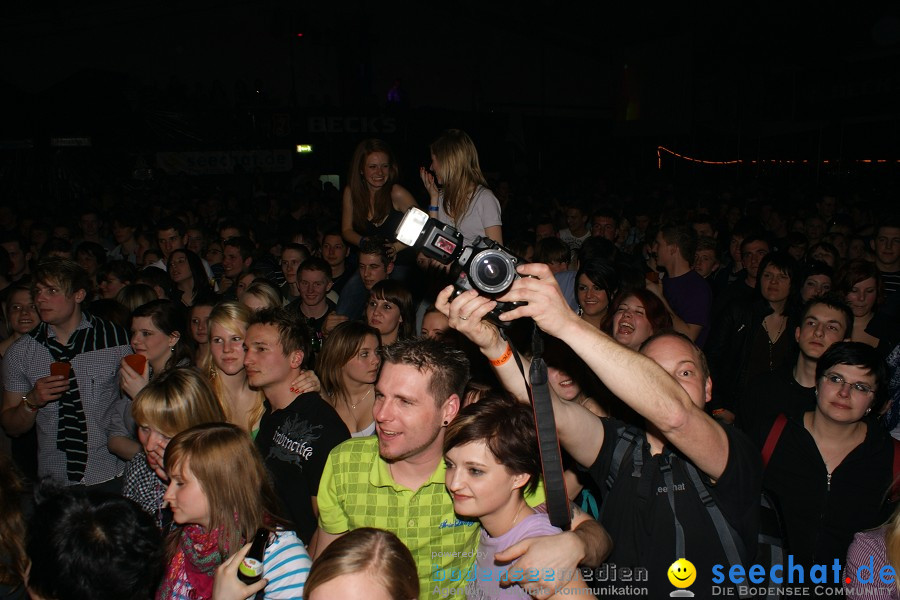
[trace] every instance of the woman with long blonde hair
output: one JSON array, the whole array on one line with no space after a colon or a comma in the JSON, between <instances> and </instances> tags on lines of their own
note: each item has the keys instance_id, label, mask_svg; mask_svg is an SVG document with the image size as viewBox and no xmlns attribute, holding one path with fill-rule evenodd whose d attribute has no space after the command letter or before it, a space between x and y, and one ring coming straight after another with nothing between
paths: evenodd
<instances>
[{"instance_id":1,"label":"woman with long blonde hair","mask_svg":"<svg viewBox=\"0 0 900 600\"><path fill-rule=\"evenodd\" d=\"M502 244L501 209L498 199L488 187L480 166L477 150L471 138L462 130L452 129L446 131L430 145L431 169L420 168L420 176L430 197L429 216L451 225L463 234L465 243L470 245L477 236L489 238Z\"/></svg>"},{"instance_id":2,"label":"woman with long blonde hair","mask_svg":"<svg viewBox=\"0 0 900 600\"><path fill-rule=\"evenodd\" d=\"M247 434L233 424L215 423L195 427L181 433L171 441L165 456L165 466L171 480L164 497L172 511L174 520L179 526L169 537L167 548L168 568L157 595L158 600L181 598L211 599L216 568L253 538L260 529L269 531L262 561L262 577L268 581L263 593L265 599L297 598L301 596L311 562L304 544L277 514L278 501L259 453Z\"/></svg>"},{"instance_id":3,"label":"woman with long blonde hair","mask_svg":"<svg viewBox=\"0 0 900 600\"><path fill-rule=\"evenodd\" d=\"M203 371L209 375L209 380L216 396L225 408L228 422L232 423L255 436L264 410L263 402L265 397L262 391L253 389L249 386L243 362L245 353L243 345L252 309L237 301L224 301L215 306L209 316L208 325L208 335L210 343L210 350L202 366Z\"/></svg>"}]
</instances>

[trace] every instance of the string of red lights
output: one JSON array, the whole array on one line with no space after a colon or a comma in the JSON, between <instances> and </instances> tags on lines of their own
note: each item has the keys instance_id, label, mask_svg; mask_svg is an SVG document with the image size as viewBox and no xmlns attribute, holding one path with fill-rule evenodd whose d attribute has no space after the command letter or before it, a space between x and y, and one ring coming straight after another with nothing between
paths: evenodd
<instances>
[{"instance_id":1,"label":"string of red lights","mask_svg":"<svg viewBox=\"0 0 900 600\"><path fill-rule=\"evenodd\" d=\"M664 152L676 158L700 164L725 166L745 164L750 165L762 164L777 165L811 164L816 162L805 159L741 159L717 161L701 159L687 156L676 152L663 146L657 146L658 169L662 169L662 153ZM840 161L844 163L875 164L900 164L900 159L854 159ZM821 164L826 165L837 162L829 159L822 159Z\"/></svg>"}]
</instances>

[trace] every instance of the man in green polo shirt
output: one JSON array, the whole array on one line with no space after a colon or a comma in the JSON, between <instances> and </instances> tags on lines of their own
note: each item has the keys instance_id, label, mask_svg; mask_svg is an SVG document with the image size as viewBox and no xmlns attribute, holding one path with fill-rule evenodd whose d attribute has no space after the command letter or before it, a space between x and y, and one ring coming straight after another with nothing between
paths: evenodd
<instances>
[{"instance_id":1,"label":"man in green polo shirt","mask_svg":"<svg viewBox=\"0 0 900 600\"><path fill-rule=\"evenodd\" d=\"M458 519L444 484L445 467L441 450L445 428L456 415L469 374L468 361L462 352L430 339L402 340L384 349L384 362L376 387L374 410L377 437L360 438L346 441L335 448L329 456L319 485L319 528L311 549L317 557L337 537L358 527L377 527L393 532L408 546L417 563L421 588L420 599L464 595L465 574L476 557L479 523ZM572 572L579 563L598 565L611 548L604 530L579 511L573 519L578 531L528 540L514 547L524 552L516 566L554 572Z\"/></svg>"}]
</instances>

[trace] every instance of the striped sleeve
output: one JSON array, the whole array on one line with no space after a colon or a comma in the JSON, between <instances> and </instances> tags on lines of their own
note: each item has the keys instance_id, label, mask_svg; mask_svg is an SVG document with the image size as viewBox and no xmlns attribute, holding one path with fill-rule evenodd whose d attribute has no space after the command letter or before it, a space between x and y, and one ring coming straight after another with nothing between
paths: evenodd
<instances>
[{"instance_id":1,"label":"striped sleeve","mask_svg":"<svg viewBox=\"0 0 900 600\"><path fill-rule=\"evenodd\" d=\"M885 541L885 526L874 530L856 533L848 551L847 559L844 568L844 587L845 597L854 600L860 599L873 600L892 600L896 598L896 585L892 582L887 585L881 584L876 578L881 569L889 565L886 554ZM860 567L865 567L864 573L869 571L870 560L873 565L870 582L864 583L859 581L860 575L859 571ZM851 583L846 583L848 578Z\"/></svg>"},{"instance_id":2,"label":"striped sleeve","mask_svg":"<svg viewBox=\"0 0 900 600\"><path fill-rule=\"evenodd\" d=\"M303 597L303 588L311 566L311 560L303 543L293 531L278 531L274 541L267 547L263 561L263 575L268 581L264 596L266 600L281 600L298 599Z\"/></svg>"}]
</instances>

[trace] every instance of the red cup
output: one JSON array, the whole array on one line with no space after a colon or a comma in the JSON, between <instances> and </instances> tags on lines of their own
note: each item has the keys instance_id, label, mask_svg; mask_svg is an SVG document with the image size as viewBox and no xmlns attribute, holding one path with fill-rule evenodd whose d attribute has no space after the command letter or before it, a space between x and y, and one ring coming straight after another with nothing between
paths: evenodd
<instances>
[{"instance_id":1,"label":"red cup","mask_svg":"<svg viewBox=\"0 0 900 600\"><path fill-rule=\"evenodd\" d=\"M132 354L124 356L124 361L135 371L139 374L143 374L144 372L147 360L145 355L141 354Z\"/></svg>"},{"instance_id":2,"label":"red cup","mask_svg":"<svg viewBox=\"0 0 900 600\"><path fill-rule=\"evenodd\" d=\"M51 376L62 376L68 378L70 374L71 366L69 362L52 362L50 365L50 372Z\"/></svg>"}]
</instances>

